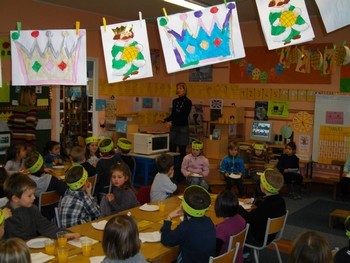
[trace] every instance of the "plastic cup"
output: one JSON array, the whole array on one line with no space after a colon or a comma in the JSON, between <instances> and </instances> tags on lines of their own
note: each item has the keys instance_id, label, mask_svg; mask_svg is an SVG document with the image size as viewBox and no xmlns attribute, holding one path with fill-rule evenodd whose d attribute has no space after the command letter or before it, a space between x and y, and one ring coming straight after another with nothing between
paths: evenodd
<instances>
[{"instance_id":1,"label":"plastic cup","mask_svg":"<svg viewBox=\"0 0 350 263\"><path fill-rule=\"evenodd\" d=\"M163 212L164 210L165 212L165 204L164 200L160 200L158 201L159 211Z\"/></svg>"},{"instance_id":2,"label":"plastic cup","mask_svg":"<svg viewBox=\"0 0 350 263\"><path fill-rule=\"evenodd\" d=\"M56 240L50 239L44 241L45 249L46 254L51 255L55 255L55 250L56 246L55 241Z\"/></svg>"},{"instance_id":3,"label":"plastic cup","mask_svg":"<svg viewBox=\"0 0 350 263\"><path fill-rule=\"evenodd\" d=\"M65 247L62 246L57 248L57 258L59 263L67 263L68 261L68 249L69 248Z\"/></svg>"},{"instance_id":4,"label":"plastic cup","mask_svg":"<svg viewBox=\"0 0 350 263\"><path fill-rule=\"evenodd\" d=\"M87 239L83 239L82 241L81 239L81 247L83 256L90 257L92 248L92 241Z\"/></svg>"},{"instance_id":5,"label":"plastic cup","mask_svg":"<svg viewBox=\"0 0 350 263\"><path fill-rule=\"evenodd\" d=\"M59 247L65 247L67 244L67 238L66 236L68 232L66 231L61 231L57 232L57 242Z\"/></svg>"}]
</instances>

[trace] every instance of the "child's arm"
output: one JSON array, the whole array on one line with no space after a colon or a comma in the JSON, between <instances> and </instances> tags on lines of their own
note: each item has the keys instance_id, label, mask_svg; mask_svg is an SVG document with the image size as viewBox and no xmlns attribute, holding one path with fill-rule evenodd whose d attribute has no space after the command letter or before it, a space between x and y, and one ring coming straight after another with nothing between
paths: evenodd
<instances>
[{"instance_id":1,"label":"child's arm","mask_svg":"<svg viewBox=\"0 0 350 263\"><path fill-rule=\"evenodd\" d=\"M189 161L187 156L185 156L182 162L181 167L181 173L186 177L190 176L192 173L192 172L188 170L189 165Z\"/></svg>"},{"instance_id":2,"label":"child's arm","mask_svg":"<svg viewBox=\"0 0 350 263\"><path fill-rule=\"evenodd\" d=\"M203 164L202 173L201 173L203 177L204 177L208 176L210 171L209 160L205 157L203 157Z\"/></svg>"},{"instance_id":3,"label":"child's arm","mask_svg":"<svg viewBox=\"0 0 350 263\"><path fill-rule=\"evenodd\" d=\"M228 177L229 176L229 172L227 170L228 164L226 160L226 158L225 158L221 161L220 165L220 169L219 167L220 175L221 173L224 177Z\"/></svg>"}]
</instances>

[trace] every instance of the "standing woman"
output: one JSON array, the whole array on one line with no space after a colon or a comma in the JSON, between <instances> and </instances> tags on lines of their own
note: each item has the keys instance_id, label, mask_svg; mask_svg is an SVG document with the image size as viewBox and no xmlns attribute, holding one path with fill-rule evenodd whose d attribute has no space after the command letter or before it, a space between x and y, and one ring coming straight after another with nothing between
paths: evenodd
<instances>
[{"instance_id":1,"label":"standing woman","mask_svg":"<svg viewBox=\"0 0 350 263\"><path fill-rule=\"evenodd\" d=\"M12 144L22 143L26 145L28 153L35 148L36 142L36 134L37 116L37 112L35 108L36 101L37 99L34 87L22 87L20 91L19 98L19 104L13 112L13 113L8 120L8 126L11 131L12 135Z\"/></svg>"},{"instance_id":2,"label":"standing woman","mask_svg":"<svg viewBox=\"0 0 350 263\"><path fill-rule=\"evenodd\" d=\"M188 119L192 106L192 102L187 96L187 87L185 83L181 82L176 84L176 93L178 96L178 98L174 99L172 103L172 110L171 115L163 120L166 126L170 128L170 152L176 152L178 145L180 153L180 165L182 161L186 154L186 148L189 143L189 126ZM175 169L174 179L178 182L185 178L180 174L180 167L174 167Z\"/></svg>"}]
</instances>

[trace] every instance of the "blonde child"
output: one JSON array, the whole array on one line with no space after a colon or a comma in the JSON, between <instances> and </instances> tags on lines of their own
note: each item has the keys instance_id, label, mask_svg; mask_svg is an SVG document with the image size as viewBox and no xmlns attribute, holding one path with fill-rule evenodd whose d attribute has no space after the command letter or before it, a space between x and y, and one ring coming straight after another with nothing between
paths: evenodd
<instances>
[{"instance_id":1,"label":"blonde child","mask_svg":"<svg viewBox=\"0 0 350 263\"><path fill-rule=\"evenodd\" d=\"M45 146L44 151L44 160L47 168L52 168L53 166L62 165L64 161L62 156L61 155L61 147L59 142L55 141L48 141Z\"/></svg>"},{"instance_id":2,"label":"blonde child","mask_svg":"<svg viewBox=\"0 0 350 263\"><path fill-rule=\"evenodd\" d=\"M18 238L9 238L9 239L1 241L0 244L0 262L9 263L29 263L31 262L31 258L29 249L24 241Z\"/></svg>"},{"instance_id":3,"label":"blonde child","mask_svg":"<svg viewBox=\"0 0 350 263\"><path fill-rule=\"evenodd\" d=\"M129 167L124 163L116 163L111 169L111 187L110 193L106 194L102 199L100 204L102 216L106 216L117 213L121 211L135 207L140 205L136 197L135 192L131 184L131 176Z\"/></svg>"},{"instance_id":4,"label":"blonde child","mask_svg":"<svg viewBox=\"0 0 350 263\"><path fill-rule=\"evenodd\" d=\"M208 176L209 172L209 162L207 158L203 154L202 156L203 143L199 141L192 141L192 152L184 157L181 167L181 171L183 175L187 178L188 185L200 185L208 191L209 187L204 178L204 177Z\"/></svg>"},{"instance_id":5,"label":"blonde child","mask_svg":"<svg viewBox=\"0 0 350 263\"><path fill-rule=\"evenodd\" d=\"M22 172L26 172L24 163L27 153L26 147L25 144L13 144L7 149L6 156L6 162L4 167L6 170L9 176L15 173Z\"/></svg>"},{"instance_id":6,"label":"blonde child","mask_svg":"<svg viewBox=\"0 0 350 263\"><path fill-rule=\"evenodd\" d=\"M124 215L117 215L108 220L104 230L102 243L103 251L106 256L102 262L103 263L134 262L143 263L147 262L144 257L140 252L140 244L138 228L136 222L132 216Z\"/></svg>"},{"instance_id":7,"label":"blonde child","mask_svg":"<svg viewBox=\"0 0 350 263\"><path fill-rule=\"evenodd\" d=\"M100 157L99 148L98 146L99 138L95 136L92 136L85 139L86 148L85 153L85 157L86 161L90 163L92 166L96 167L98 161Z\"/></svg>"},{"instance_id":8,"label":"blonde child","mask_svg":"<svg viewBox=\"0 0 350 263\"><path fill-rule=\"evenodd\" d=\"M135 167L135 162L133 157L129 155L130 150L131 152L132 146L132 142L126 138L119 138L117 144L117 153L119 154L121 159L129 166L132 175L134 172Z\"/></svg>"},{"instance_id":9,"label":"blonde child","mask_svg":"<svg viewBox=\"0 0 350 263\"><path fill-rule=\"evenodd\" d=\"M239 148L238 144L234 142L230 142L228 145L228 155L221 161L220 168L220 172L224 177L224 178L227 183L227 189L232 189L233 185L237 185L238 191L238 196L241 197L244 195L244 192L242 176L244 175L245 171L244 163L243 159L238 156Z\"/></svg>"}]
</instances>

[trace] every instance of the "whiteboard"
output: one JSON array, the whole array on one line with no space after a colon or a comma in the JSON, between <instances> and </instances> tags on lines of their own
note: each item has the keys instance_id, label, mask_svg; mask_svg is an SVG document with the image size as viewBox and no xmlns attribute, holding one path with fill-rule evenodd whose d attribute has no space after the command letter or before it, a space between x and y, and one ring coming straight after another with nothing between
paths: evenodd
<instances>
[{"instance_id":1,"label":"whiteboard","mask_svg":"<svg viewBox=\"0 0 350 263\"><path fill-rule=\"evenodd\" d=\"M315 99L314 123L313 138L313 142L312 159L314 162L318 162L319 151L320 143L320 126L327 126L333 127L350 128L350 96L346 95L328 95L316 94ZM342 124L332 124L330 118L327 122L327 114L331 113L334 112L343 113L343 120Z\"/></svg>"}]
</instances>

